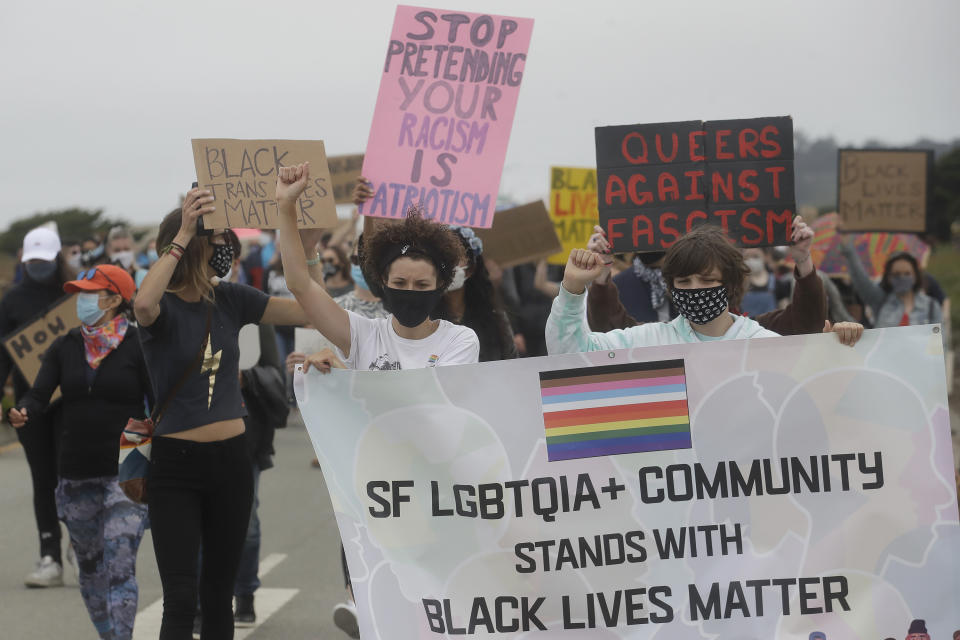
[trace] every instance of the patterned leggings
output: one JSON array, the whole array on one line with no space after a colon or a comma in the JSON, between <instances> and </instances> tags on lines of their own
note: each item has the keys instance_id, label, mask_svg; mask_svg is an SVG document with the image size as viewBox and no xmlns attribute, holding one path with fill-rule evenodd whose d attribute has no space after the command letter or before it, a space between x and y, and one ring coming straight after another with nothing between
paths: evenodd
<instances>
[{"instance_id":1,"label":"patterned leggings","mask_svg":"<svg viewBox=\"0 0 960 640\"><path fill-rule=\"evenodd\" d=\"M59 516L65 521L78 562L80 590L90 617L102 640L127 640L131 638L137 609L138 591L135 575L137 551L144 533L147 508L129 500L120 488L116 476L76 480L61 478L56 493Z\"/></svg>"}]
</instances>

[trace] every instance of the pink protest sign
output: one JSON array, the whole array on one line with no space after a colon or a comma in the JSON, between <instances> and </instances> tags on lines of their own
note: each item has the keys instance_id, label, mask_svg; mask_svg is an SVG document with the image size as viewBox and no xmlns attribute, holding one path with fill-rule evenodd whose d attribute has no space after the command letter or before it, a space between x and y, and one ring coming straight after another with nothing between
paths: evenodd
<instances>
[{"instance_id":1,"label":"pink protest sign","mask_svg":"<svg viewBox=\"0 0 960 640\"><path fill-rule=\"evenodd\" d=\"M413 204L421 207L426 217L445 223L479 227L492 227L499 185L533 26L531 19L398 6L384 67L375 113L363 165L363 175L373 183L375 196L363 205L361 213L377 217L402 218Z\"/></svg>"}]
</instances>

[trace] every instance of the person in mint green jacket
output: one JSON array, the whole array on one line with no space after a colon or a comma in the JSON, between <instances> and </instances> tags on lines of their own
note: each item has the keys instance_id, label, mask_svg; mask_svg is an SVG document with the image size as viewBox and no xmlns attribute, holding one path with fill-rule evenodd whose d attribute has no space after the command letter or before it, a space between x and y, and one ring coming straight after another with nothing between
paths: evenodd
<instances>
[{"instance_id":1,"label":"person in mint green jacket","mask_svg":"<svg viewBox=\"0 0 960 640\"><path fill-rule=\"evenodd\" d=\"M649 323L607 332L591 332L586 317L586 287L606 268L601 254L578 248L571 252L558 296L554 301L545 332L549 354L570 353L719 340L779 336L751 319L731 313L730 308L737 308L744 293L745 276L748 272L741 254L718 227L700 226L682 237L667 251L662 270L669 291L680 315L669 323ZM862 334L862 325L847 322L831 326L828 322L823 330L837 332L841 342L852 346ZM792 242L810 244L812 233L807 225L796 225L793 233Z\"/></svg>"}]
</instances>

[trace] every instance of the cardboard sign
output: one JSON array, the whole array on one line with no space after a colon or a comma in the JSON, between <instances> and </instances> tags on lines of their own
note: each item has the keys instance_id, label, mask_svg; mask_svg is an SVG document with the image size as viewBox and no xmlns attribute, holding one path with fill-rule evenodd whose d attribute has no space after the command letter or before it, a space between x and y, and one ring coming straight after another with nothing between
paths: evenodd
<instances>
[{"instance_id":1,"label":"cardboard sign","mask_svg":"<svg viewBox=\"0 0 960 640\"><path fill-rule=\"evenodd\" d=\"M901 231L923 233L926 229L934 152L926 150L869 150L839 149L838 164L838 212L843 222L843 231Z\"/></svg>"},{"instance_id":2,"label":"cardboard sign","mask_svg":"<svg viewBox=\"0 0 960 640\"><path fill-rule=\"evenodd\" d=\"M532 33L533 19L398 6L382 75L377 104L363 164L363 175L373 183L375 195L360 208L363 214L377 217L402 218L412 206L419 206L425 216L444 223L486 228L492 225L502 169Z\"/></svg>"},{"instance_id":3,"label":"cardboard sign","mask_svg":"<svg viewBox=\"0 0 960 640\"><path fill-rule=\"evenodd\" d=\"M31 322L3 338L3 345L28 383L33 384L40 369L44 353L56 339L81 323L77 315L75 295L69 295L60 300L42 315Z\"/></svg>"},{"instance_id":4,"label":"cardboard sign","mask_svg":"<svg viewBox=\"0 0 960 640\"><path fill-rule=\"evenodd\" d=\"M925 620L931 639L949 638L960 625L955 603L960 587L960 531L940 327L916 326L868 331L853 349L827 334L650 347L415 370L307 372L296 386L300 410L320 463L345 547L362 637L414 640L463 636L517 640L721 639L808 640L820 632L830 640L906 637L916 618ZM485 394L475 392L482 377Z\"/></svg>"},{"instance_id":5,"label":"cardboard sign","mask_svg":"<svg viewBox=\"0 0 960 640\"><path fill-rule=\"evenodd\" d=\"M600 220L616 252L664 250L698 224L711 223L721 227L735 243L746 248L789 244L795 212L793 157L793 126L790 116L708 122L694 121L654 124L599 127L595 129L598 175Z\"/></svg>"},{"instance_id":6,"label":"cardboard sign","mask_svg":"<svg viewBox=\"0 0 960 640\"><path fill-rule=\"evenodd\" d=\"M585 248L599 219L597 204L597 173L593 168L552 167L550 186L550 216L554 223L562 245L562 250L547 261L551 264L565 265L572 249Z\"/></svg>"},{"instance_id":7,"label":"cardboard sign","mask_svg":"<svg viewBox=\"0 0 960 640\"><path fill-rule=\"evenodd\" d=\"M353 190L357 179L360 175L364 157L363 154L355 154L329 157L328 164L330 172L332 188L336 204L348 204L353 203Z\"/></svg>"},{"instance_id":8,"label":"cardboard sign","mask_svg":"<svg viewBox=\"0 0 960 640\"><path fill-rule=\"evenodd\" d=\"M477 229L475 234L483 240L484 246L483 256L494 261L503 269L519 264L535 261L555 253L561 246L548 212L542 200L497 212L492 229Z\"/></svg>"},{"instance_id":9,"label":"cardboard sign","mask_svg":"<svg viewBox=\"0 0 960 640\"><path fill-rule=\"evenodd\" d=\"M215 199L216 211L203 217L204 228L278 228L278 210L274 195L278 168L310 161L310 177L308 186L298 201L298 226L302 228L326 228L336 226L338 220L323 141L207 139L192 139L192 146L199 187L211 190Z\"/></svg>"}]
</instances>

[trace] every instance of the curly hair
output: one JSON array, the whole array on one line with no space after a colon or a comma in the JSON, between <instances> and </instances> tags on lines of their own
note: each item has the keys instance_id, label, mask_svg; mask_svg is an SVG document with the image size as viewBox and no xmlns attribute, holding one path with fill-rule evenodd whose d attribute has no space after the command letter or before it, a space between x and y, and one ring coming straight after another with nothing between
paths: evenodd
<instances>
[{"instance_id":1,"label":"curly hair","mask_svg":"<svg viewBox=\"0 0 960 640\"><path fill-rule=\"evenodd\" d=\"M712 225L702 225L695 228L675 242L666 252L662 269L662 274L669 290L673 292L675 278L707 273L715 267L721 272L721 282L726 288L730 308L738 308L745 292L744 282L749 270L745 264L741 253L731 242L720 228Z\"/></svg>"},{"instance_id":2,"label":"curly hair","mask_svg":"<svg viewBox=\"0 0 960 640\"><path fill-rule=\"evenodd\" d=\"M412 206L405 219L396 223L380 225L369 238L364 238L363 260L365 272L375 276L375 286L386 287L390 266L400 255L432 262L437 270L437 289L444 290L452 283L455 267L459 264L464 254L460 241L443 225L425 219L418 208Z\"/></svg>"},{"instance_id":3,"label":"curly hair","mask_svg":"<svg viewBox=\"0 0 960 640\"><path fill-rule=\"evenodd\" d=\"M430 317L451 321L470 328L477 334L480 344L479 362L493 361L517 357L513 339L513 333L499 295L491 280L482 255L469 250L469 241L460 233L455 232L451 234L459 239L468 259L468 268L473 272L464 284L465 311L458 323L450 311L446 295Z\"/></svg>"}]
</instances>

